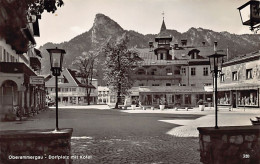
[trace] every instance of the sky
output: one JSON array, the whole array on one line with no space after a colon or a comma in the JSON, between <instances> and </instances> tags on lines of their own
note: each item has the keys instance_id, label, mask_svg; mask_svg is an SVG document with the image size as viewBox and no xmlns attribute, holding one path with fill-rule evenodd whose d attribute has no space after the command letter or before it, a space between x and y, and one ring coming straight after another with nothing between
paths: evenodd
<instances>
[{"instance_id":1,"label":"sky","mask_svg":"<svg viewBox=\"0 0 260 164\"><path fill-rule=\"evenodd\" d=\"M208 29L219 32L224 31L237 34L252 33L247 26L242 25L238 8L249 0L63 0L65 5L60 8L53 14L45 12L42 14L42 18L39 23L40 29L40 37L36 38L37 46L38 47L48 42L59 43L69 40L89 30L93 25L96 13L101 13L109 17L120 25L124 30L133 30L143 34L158 34L164 17L165 22L167 29L173 29L184 33L192 27Z\"/></svg>"}]
</instances>

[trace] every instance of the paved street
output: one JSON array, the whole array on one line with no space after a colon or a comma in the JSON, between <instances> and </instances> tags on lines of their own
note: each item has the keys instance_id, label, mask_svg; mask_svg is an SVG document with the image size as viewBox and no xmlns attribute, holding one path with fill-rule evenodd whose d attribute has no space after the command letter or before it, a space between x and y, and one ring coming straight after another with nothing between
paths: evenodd
<instances>
[{"instance_id":1,"label":"paved street","mask_svg":"<svg viewBox=\"0 0 260 164\"><path fill-rule=\"evenodd\" d=\"M203 115L179 114L141 113L127 113L114 110L84 109L61 109L59 112L59 122L60 128L73 128L74 130L72 140L72 154L77 156L82 155L87 159L77 159L73 160L73 163L114 163L143 163L151 163L155 164L166 163L199 163L198 138L194 137L177 137L167 134L168 131L180 125L158 121L159 120L193 120ZM46 128L50 129L55 128L55 109L48 110L50 111L45 111L34 117L22 122L1 122L0 128L1 130L14 129L27 129Z\"/></svg>"}]
</instances>

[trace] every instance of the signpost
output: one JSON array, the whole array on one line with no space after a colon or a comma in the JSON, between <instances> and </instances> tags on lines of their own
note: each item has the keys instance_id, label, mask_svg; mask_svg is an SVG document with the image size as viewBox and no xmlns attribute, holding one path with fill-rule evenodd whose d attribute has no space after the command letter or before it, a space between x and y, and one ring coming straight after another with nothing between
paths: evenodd
<instances>
[{"instance_id":1,"label":"signpost","mask_svg":"<svg viewBox=\"0 0 260 164\"><path fill-rule=\"evenodd\" d=\"M44 77L40 76L30 76L30 84L35 85L43 85L44 83Z\"/></svg>"}]
</instances>

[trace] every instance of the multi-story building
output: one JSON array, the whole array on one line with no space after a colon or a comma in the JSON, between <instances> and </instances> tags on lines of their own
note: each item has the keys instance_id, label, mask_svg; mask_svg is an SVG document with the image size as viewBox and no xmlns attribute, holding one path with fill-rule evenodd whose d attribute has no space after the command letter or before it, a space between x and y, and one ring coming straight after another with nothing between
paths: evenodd
<instances>
[{"instance_id":1,"label":"multi-story building","mask_svg":"<svg viewBox=\"0 0 260 164\"><path fill-rule=\"evenodd\" d=\"M3 30L5 26L5 21L0 21L1 25L0 38L0 111L1 117L5 117L9 114L16 114L16 111L13 109L19 109L19 113L22 115L28 114L32 112L36 112L41 109L45 107L45 99L44 82L43 77L39 77L41 66L40 60L41 58L41 52L34 48L36 44L34 37L40 35L38 21L38 17L34 16L31 16L25 27L21 27L16 29L11 27L9 29ZM9 14L6 15L0 14L0 20L6 20L12 18ZM17 16L13 22L13 24L17 24L21 21L21 17ZM5 13L5 8L0 8L0 12ZM16 13L14 11L10 11L11 15Z\"/></svg>"},{"instance_id":2,"label":"multi-story building","mask_svg":"<svg viewBox=\"0 0 260 164\"><path fill-rule=\"evenodd\" d=\"M90 96L90 100L91 104L96 104L97 100L97 80L93 79L91 84L85 84L80 77L81 76L77 76L77 72L76 71L65 68L58 77L58 101L61 105L86 104L87 104L87 94L86 90L87 88L91 88ZM49 100L47 101L55 101L55 77L50 75L46 78L46 80L45 84L46 88L47 96Z\"/></svg>"},{"instance_id":3,"label":"multi-story building","mask_svg":"<svg viewBox=\"0 0 260 164\"><path fill-rule=\"evenodd\" d=\"M221 77L219 78L218 85L218 105L231 106L234 108L239 107L252 107L259 108L259 100L260 92L259 94L260 84L260 51L252 53L241 56L224 63L223 65Z\"/></svg>"},{"instance_id":4,"label":"multi-story building","mask_svg":"<svg viewBox=\"0 0 260 164\"><path fill-rule=\"evenodd\" d=\"M187 40L181 40L181 45L175 44L171 46L172 36L167 31L164 20L163 21L160 32L155 39L155 43L151 41L149 42L150 48L142 49L135 49L139 51L140 57L144 60L140 63L140 66L136 68L132 76L135 80L134 86L131 90L131 99L136 100L138 99L144 105L157 105L160 103L160 99L165 98L168 105L195 106L200 99L204 100L205 102L212 103L212 92L206 92L203 87L212 84L212 77L210 72L208 55L214 54L214 46L207 46L205 42L202 42L201 45L195 46L190 46L187 44Z\"/></svg>"},{"instance_id":5,"label":"multi-story building","mask_svg":"<svg viewBox=\"0 0 260 164\"><path fill-rule=\"evenodd\" d=\"M108 87L106 86L98 86L98 104L105 104L110 103L110 97L111 99L110 95L110 91Z\"/></svg>"}]
</instances>

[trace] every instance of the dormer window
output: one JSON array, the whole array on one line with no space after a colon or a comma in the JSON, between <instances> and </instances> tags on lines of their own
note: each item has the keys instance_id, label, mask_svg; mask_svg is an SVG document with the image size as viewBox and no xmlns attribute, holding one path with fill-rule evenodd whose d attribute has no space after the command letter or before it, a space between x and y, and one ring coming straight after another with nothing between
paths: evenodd
<instances>
[{"instance_id":1,"label":"dormer window","mask_svg":"<svg viewBox=\"0 0 260 164\"><path fill-rule=\"evenodd\" d=\"M197 59L198 57L198 55L200 51L196 49L192 49L194 50L189 51L188 55L192 58L190 59Z\"/></svg>"},{"instance_id":2,"label":"dormer window","mask_svg":"<svg viewBox=\"0 0 260 164\"><path fill-rule=\"evenodd\" d=\"M163 60L163 53L160 54L160 59Z\"/></svg>"},{"instance_id":3,"label":"dormer window","mask_svg":"<svg viewBox=\"0 0 260 164\"><path fill-rule=\"evenodd\" d=\"M193 54L191 54L191 59L194 59L195 57L195 55Z\"/></svg>"}]
</instances>

